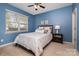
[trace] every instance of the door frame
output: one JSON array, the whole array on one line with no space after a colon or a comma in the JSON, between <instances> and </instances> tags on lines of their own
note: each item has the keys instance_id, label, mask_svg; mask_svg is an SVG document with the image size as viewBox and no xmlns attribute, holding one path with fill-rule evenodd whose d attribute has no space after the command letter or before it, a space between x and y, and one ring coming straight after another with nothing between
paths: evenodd
<instances>
[{"instance_id":1,"label":"door frame","mask_svg":"<svg viewBox=\"0 0 79 59\"><path fill-rule=\"evenodd\" d=\"M77 8L74 8L73 12L72 10L72 16L74 12L75 13L76 13L75 19L73 19L72 20L72 42L73 44L73 40L75 43L74 45L73 45L76 50L77 48L77 12ZM73 35L74 35L73 31L74 33L74 29L73 26L74 28L73 23L74 25L73 21L76 20L75 23L76 21L76 39L75 39L74 39ZM73 16L71 17L73 18ZM75 41L74 40L76 40L76 41Z\"/></svg>"}]
</instances>

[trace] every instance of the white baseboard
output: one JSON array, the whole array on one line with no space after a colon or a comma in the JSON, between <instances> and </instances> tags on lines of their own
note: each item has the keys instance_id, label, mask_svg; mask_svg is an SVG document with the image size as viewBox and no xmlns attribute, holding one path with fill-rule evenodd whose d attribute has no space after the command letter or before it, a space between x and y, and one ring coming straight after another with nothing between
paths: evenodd
<instances>
[{"instance_id":1,"label":"white baseboard","mask_svg":"<svg viewBox=\"0 0 79 59\"><path fill-rule=\"evenodd\" d=\"M63 43L71 43L72 45L72 42L63 41Z\"/></svg>"},{"instance_id":2,"label":"white baseboard","mask_svg":"<svg viewBox=\"0 0 79 59\"><path fill-rule=\"evenodd\" d=\"M14 43L15 42L11 42L6 44L0 45L0 48L6 46Z\"/></svg>"}]
</instances>

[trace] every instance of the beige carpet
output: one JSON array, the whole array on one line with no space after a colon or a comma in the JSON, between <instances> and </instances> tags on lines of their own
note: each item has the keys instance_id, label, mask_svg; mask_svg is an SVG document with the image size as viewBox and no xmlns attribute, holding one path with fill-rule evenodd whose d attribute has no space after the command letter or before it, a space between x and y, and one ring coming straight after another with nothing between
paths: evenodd
<instances>
[{"instance_id":1,"label":"beige carpet","mask_svg":"<svg viewBox=\"0 0 79 59\"><path fill-rule=\"evenodd\" d=\"M42 55L43 56L77 56L78 54L78 52L73 48L72 44L68 43L61 44L59 43L51 42L45 49L44 47L44 51ZM0 48L0 56L34 56L32 53L26 50L21 48L22 47L17 46L17 47L13 45L15 44L13 44L11 45L10 45L3 47Z\"/></svg>"}]
</instances>

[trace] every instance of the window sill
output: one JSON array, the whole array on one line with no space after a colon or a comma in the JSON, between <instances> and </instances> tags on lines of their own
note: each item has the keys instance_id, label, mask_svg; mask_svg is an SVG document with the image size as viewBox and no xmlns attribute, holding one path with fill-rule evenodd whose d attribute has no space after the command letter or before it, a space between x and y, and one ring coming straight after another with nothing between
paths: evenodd
<instances>
[{"instance_id":1,"label":"window sill","mask_svg":"<svg viewBox=\"0 0 79 59\"><path fill-rule=\"evenodd\" d=\"M5 32L5 34L11 34L18 33L25 32L29 32L27 31L14 31L10 32L9 30L9 32Z\"/></svg>"}]
</instances>

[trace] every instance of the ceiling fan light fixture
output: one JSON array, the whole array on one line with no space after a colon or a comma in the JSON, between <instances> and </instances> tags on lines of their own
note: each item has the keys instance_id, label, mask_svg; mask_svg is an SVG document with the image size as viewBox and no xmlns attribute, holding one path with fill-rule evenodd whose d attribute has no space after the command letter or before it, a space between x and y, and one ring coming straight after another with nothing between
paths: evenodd
<instances>
[{"instance_id":1,"label":"ceiling fan light fixture","mask_svg":"<svg viewBox=\"0 0 79 59\"><path fill-rule=\"evenodd\" d=\"M34 8L39 8L39 5L34 5Z\"/></svg>"},{"instance_id":2,"label":"ceiling fan light fixture","mask_svg":"<svg viewBox=\"0 0 79 59\"><path fill-rule=\"evenodd\" d=\"M29 5L28 7L32 7L33 6L35 10L38 10L41 6L41 8L45 9L45 6L42 6L41 3L34 3L33 5Z\"/></svg>"},{"instance_id":3,"label":"ceiling fan light fixture","mask_svg":"<svg viewBox=\"0 0 79 59\"><path fill-rule=\"evenodd\" d=\"M36 4L35 6L34 4L34 8L37 8Z\"/></svg>"}]
</instances>

